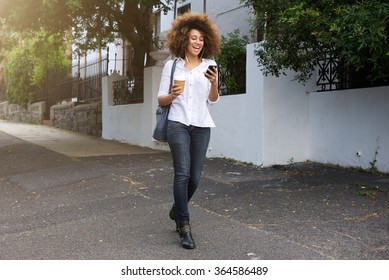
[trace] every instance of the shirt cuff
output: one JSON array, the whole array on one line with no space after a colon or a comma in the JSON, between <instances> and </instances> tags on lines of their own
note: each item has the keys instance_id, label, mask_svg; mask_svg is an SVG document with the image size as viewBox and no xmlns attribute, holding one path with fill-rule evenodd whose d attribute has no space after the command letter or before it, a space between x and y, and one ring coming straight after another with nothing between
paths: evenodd
<instances>
[{"instance_id":1,"label":"shirt cuff","mask_svg":"<svg viewBox=\"0 0 389 280\"><path fill-rule=\"evenodd\" d=\"M220 95L218 95L218 97L216 101L213 101L209 100L209 97L208 100L209 105L210 104L214 104L218 102L220 98Z\"/></svg>"}]
</instances>

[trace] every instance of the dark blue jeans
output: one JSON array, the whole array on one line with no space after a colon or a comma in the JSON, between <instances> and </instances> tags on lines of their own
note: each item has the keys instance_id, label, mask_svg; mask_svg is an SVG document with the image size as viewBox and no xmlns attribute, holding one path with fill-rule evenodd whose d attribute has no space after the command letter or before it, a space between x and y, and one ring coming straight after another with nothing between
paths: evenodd
<instances>
[{"instance_id":1,"label":"dark blue jeans","mask_svg":"<svg viewBox=\"0 0 389 280\"><path fill-rule=\"evenodd\" d=\"M173 160L174 174L173 193L177 219L181 221L188 221L189 219L188 203L198 187L203 167L210 138L210 128L206 128L191 126L187 126L178 122L172 121L168 121L168 131L167 133L168 141Z\"/></svg>"}]
</instances>

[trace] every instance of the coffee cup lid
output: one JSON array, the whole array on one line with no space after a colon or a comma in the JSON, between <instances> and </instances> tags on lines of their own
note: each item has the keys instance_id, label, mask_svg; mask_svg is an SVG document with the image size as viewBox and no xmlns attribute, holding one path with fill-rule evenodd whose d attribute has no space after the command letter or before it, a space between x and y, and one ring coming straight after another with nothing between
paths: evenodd
<instances>
[{"instance_id":1,"label":"coffee cup lid","mask_svg":"<svg viewBox=\"0 0 389 280\"><path fill-rule=\"evenodd\" d=\"M174 78L176 80L186 80L185 77L186 76L180 75L175 75Z\"/></svg>"}]
</instances>

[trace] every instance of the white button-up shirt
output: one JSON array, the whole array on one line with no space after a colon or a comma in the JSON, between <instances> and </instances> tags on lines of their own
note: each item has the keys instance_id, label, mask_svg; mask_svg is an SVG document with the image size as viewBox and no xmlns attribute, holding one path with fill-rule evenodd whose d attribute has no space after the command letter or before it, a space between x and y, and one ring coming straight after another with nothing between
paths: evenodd
<instances>
[{"instance_id":1,"label":"white button-up shirt","mask_svg":"<svg viewBox=\"0 0 389 280\"><path fill-rule=\"evenodd\" d=\"M173 100L172 105L171 103L168 119L170 120L179 122L186 125L191 125L199 127L215 127L215 125L210 114L209 109L210 105L217 102L219 99L213 102L208 99L211 85L209 80L204 75L209 65L216 65L216 61L209 59L203 59L199 66L191 70L184 68L185 62L181 57L177 62L174 76L175 75L185 76L186 80L184 90L182 94ZM169 94L169 90L171 71L174 60L170 60L165 65L163 69L158 96L161 96Z\"/></svg>"}]
</instances>

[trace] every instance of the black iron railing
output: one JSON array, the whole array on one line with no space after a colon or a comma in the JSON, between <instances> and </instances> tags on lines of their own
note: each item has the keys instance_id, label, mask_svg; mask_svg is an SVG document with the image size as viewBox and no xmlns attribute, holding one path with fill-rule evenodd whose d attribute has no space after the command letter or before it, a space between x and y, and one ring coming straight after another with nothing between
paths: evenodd
<instances>
[{"instance_id":1,"label":"black iron railing","mask_svg":"<svg viewBox=\"0 0 389 280\"><path fill-rule=\"evenodd\" d=\"M109 51L107 48L106 56L100 59L83 63L81 63L79 59L78 64L72 65L71 73L68 74L69 78L60 80L56 82L54 94L54 98L57 102L62 100L66 100L74 98L79 102L84 102L89 101L100 100L102 95L102 78L108 74L109 56L108 57Z\"/></svg>"},{"instance_id":2,"label":"black iron railing","mask_svg":"<svg viewBox=\"0 0 389 280\"><path fill-rule=\"evenodd\" d=\"M143 77L139 77L137 78L130 78L117 81L113 82L113 104L116 105L134 104L139 103L143 103L144 100L143 95Z\"/></svg>"},{"instance_id":3,"label":"black iron railing","mask_svg":"<svg viewBox=\"0 0 389 280\"><path fill-rule=\"evenodd\" d=\"M368 80L370 70L369 66L359 69L358 70L350 66L346 66L343 60L335 58L329 55L324 59L318 61L318 69L317 90L319 92L350 89L359 88L366 88L380 86L385 86L389 85L389 80Z\"/></svg>"},{"instance_id":4,"label":"black iron railing","mask_svg":"<svg viewBox=\"0 0 389 280\"><path fill-rule=\"evenodd\" d=\"M241 65L238 67L234 67L234 65L228 65L228 68L218 67L218 84L219 94L223 96L224 95L233 95L246 93L246 63L242 62L243 68Z\"/></svg>"},{"instance_id":5,"label":"black iron railing","mask_svg":"<svg viewBox=\"0 0 389 280\"><path fill-rule=\"evenodd\" d=\"M337 59L332 56L327 56L326 58L318 61L318 68L317 91L328 91L344 89L350 88L349 87L350 78L347 72L342 74L340 70L342 64L341 60Z\"/></svg>"}]
</instances>

